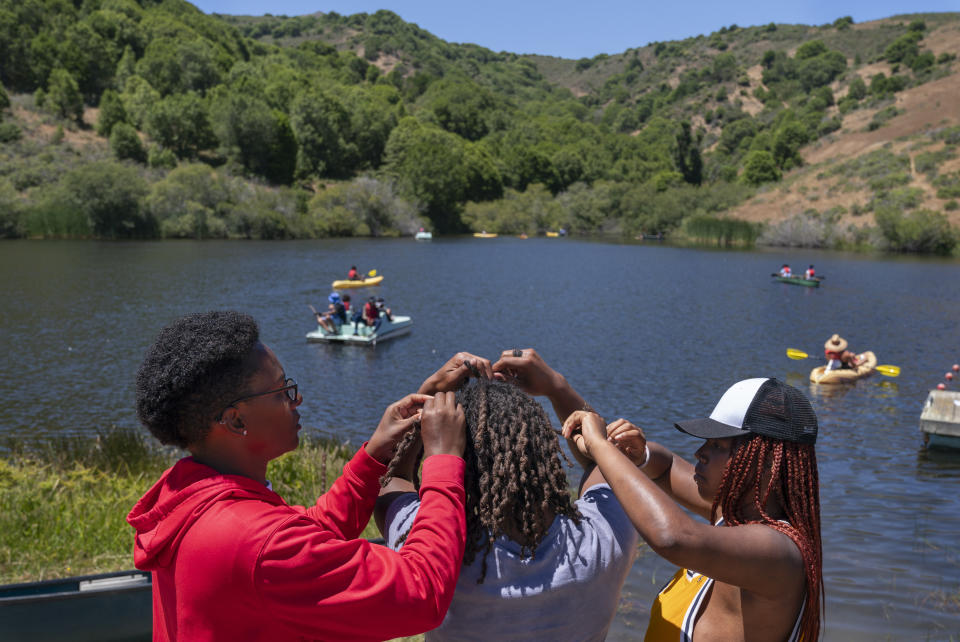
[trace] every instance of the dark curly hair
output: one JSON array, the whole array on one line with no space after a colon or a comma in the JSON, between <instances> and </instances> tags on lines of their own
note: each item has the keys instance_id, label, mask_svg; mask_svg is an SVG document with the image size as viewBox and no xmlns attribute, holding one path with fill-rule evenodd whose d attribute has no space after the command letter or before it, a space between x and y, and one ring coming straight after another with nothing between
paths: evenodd
<instances>
[{"instance_id":1,"label":"dark curly hair","mask_svg":"<svg viewBox=\"0 0 960 642\"><path fill-rule=\"evenodd\" d=\"M235 397L243 396L246 383L257 367L257 362L252 357L254 348L259 340L259 329L252 316L234 311L214 311L185 315L162 329L154 342L147 351L136 377L136 408L139 419L161 443L185 448L202 441L208 432L210 424Z\"/></svg>"},{"instance_id":2,"label":"dark curly hair","mask_svg":"<svg viewBox=\"0 0 960 642\"><path fill-rule=\"evenodd\" d=\"M478 378L457 392L457 400L463 407L469 436L464 455L466 463L465 478L467 539L463 565L471 565L482 550L483 561L479 583L485 581L487 558L495 540L511 525L522 535L521 558L532 557L551 525L547 514L565 515L579 525L582 516L571 500L567 479L560 460L561 456L572 466L560 447L557 434L540 404L512 384ZM419 444L412 430L400 444L385 476L392 477L397 466L409 448Z\"/></svg>"}]
</instances>

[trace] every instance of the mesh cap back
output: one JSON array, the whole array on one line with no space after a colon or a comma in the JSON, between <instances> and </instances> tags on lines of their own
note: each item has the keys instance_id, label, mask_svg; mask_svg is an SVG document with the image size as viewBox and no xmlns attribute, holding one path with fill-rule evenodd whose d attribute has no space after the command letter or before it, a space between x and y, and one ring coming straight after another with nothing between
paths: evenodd
<instances>
[{"instance_id":1,"label":"mesh cap back","mask_svg":"<svg viewBox=\"0 0 960 642\"><path fill-rule=\"evenodd\" d=\"M765 435L773 438L805 444L812 444L816 442L818 431L818 424L816 416L810 403L802 392L775 379L768 379L758 389L744 417L742 429L753 433Z\"/></svg>"}]
</instances>

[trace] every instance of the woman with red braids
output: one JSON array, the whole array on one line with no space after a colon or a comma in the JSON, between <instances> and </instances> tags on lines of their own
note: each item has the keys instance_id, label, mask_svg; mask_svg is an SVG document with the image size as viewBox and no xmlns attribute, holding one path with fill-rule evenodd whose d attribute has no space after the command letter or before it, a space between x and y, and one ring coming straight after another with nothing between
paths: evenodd
<instances>
[{"instance_id":1,"label":"woman with red braids","mask_svg":"<svg viewBox=\"0 0 960 642\"><path fill-rule=\"evenodd\" d=\"M606 426L598 415L578 410L565 421L563 432L587 456L594 460L639 532L654 551L681 568L660 593L652 609L646 641L737 640L817 640L820 634L823 593L818 474L814 446L818 429L817 420L808 400L800 391L776 379L741 380L726 391L709 418L676 422L676 429L707 440L696 452L695 466L658 444L647 442L641 430L622 418ZM709 524L691 518L680 505L710 520Z\"/></svg>"}]
</instances>

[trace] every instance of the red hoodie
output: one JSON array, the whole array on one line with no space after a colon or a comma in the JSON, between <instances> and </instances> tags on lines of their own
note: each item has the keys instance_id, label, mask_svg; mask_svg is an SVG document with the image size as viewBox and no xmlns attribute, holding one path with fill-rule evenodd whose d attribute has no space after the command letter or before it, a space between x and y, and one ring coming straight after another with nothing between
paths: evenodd
<instances>
[{"instance_id":1,"label":"red hoodie","mask_svg":"<svg viewBox=\"0 0 960 642\"><path fill-rule=\"evenodd\" d=\"M381 640L423 632L440 625L451 602L462 561L465 539L463 458L440 454L425 459L420 495L424 504L403 548L399 553L357 537L368 522L380 489L379 478L387 469L361 449L344 467L343 474L313 507L288 506L279 495L245 476L224 475L188 457L177 462L141 499L126 518L136 531L134 559L137 568L153 572L153 640L299 640L307 638L330 640Z\"/></svg>"}]
</instances>

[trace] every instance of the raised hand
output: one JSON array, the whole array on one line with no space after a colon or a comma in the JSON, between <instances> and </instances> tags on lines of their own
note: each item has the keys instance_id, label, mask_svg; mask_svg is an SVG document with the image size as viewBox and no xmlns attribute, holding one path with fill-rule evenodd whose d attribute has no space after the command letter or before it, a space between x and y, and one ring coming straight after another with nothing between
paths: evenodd
<instances>
[{"instance_id":1,"label":"raised hand","mask_svg":"<svg viewBox=\"0 0 960 642\"><path fill-rule=\"evenodd\" d=\"M466 352L459 352L452 357L438 370L424 381L418 392L425 394L431 394L441 392L455 391L471 376L493 379L494 373L489 360Z\"/></svg>"},{"instance_id":2,"label":"raised hand","mask_svg":"<svg viewBox=\"0 0 960 642\"><path fill-rule=\"evenodd\" d=\"M602 418L594 412L579 410L570 414L563 424L562 432L564 437L572 441L579 451L585 456L592 459L591 450L596 444L607 440L607 433L605 424Z\"/></svg>"},{"instance_id":3,"label":"raised hand","mask_svg":"<svg viewBox=\"0 0 960 642\"><path fill-rule=\"evenodd\" d=\"M455 392L438 392L424 403L421 415L421 437L423 441L425 458L437 454L448 454L462 457L465 449L466 441L466 436L464 412L462 406L457 403Z\"/></svg>"},{"instance_id":4,"label":"raised hand","mask_svg":"<svg viewBox=\"0 0 960 642\"><path fill-rule=\"evenodd\" d=\"M428 395L416 393L406 396L387 407L379 424L367 444L366 449L370 456L385 464L389 463L392 458L398 443L420 417L424 404L432 398Z\"/></svg>"},{"instance_id":5,"label":"raised hand","mask_svg":"<svg viewBox=\"0 0 960 642\"><path fill-rule=\"evenodd\" d=\"M616 420L607 426L607 438L637 466L643 466L646 462L647 452L645 435L641 429L626 419L621 418Z\"/></svg>"},{"instance_id":6,"label":"raised hand","mask_svg":"<svg viewBox=\"0 0 960 642\"><path fill-rule=\"evenodd\" d=\"M546 363L533 348L522 349L503 350L500 358L492 367L494 374L500 378L514 383L527 393L531 395L551 396L561 385L562 377Z\"/></svg>"}]
</instances>

